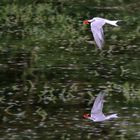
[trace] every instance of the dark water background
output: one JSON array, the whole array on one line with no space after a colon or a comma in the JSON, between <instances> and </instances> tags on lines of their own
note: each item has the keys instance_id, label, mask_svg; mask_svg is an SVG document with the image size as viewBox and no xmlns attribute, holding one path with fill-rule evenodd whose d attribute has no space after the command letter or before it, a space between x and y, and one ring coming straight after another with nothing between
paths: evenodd
<instances>
[{"instance_id":1,"label":"dark water background","mask_svg":"<svg viewBox=\"0 0 140 140\"><path fill-rule=\"evenodd\" d=\"M75 0L70 1L64 0L33 1L7 1L0 1L0 92L0 140L47 140L51 139L74 140L112 139L117 140L139 140L140 138L140 86L140 40L140 21L139 8L140 4L139 0L130 1L120 0L108 0L104 1L98 0L93 1L89 0L82 0L78 2ZM122 19L119 27L106 26L104 29L106 44L102 51L97 49L95 45L90 43L92 40L92 36L89 27L82 24L83 19L89 19L96 16L103 17L110 19ZM105 114L117 113L120 118L100 123L96 123L86 120L82 117L84 113L89 113L93 102L98 93L103 90L107 91L105 99L104 110Z\"/></svg>"}]
</instances>

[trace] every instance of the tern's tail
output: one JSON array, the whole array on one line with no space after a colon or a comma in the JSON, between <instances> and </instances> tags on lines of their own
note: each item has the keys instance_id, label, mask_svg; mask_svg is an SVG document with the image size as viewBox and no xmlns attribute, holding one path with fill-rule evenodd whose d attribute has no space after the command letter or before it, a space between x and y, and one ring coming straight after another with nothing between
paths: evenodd
<instances>
[{"instance_id":1,"label":"tern's tail","mask_svg":"<svg viewBox=\"0 0 140 140\"><path fill-rule=\"evenodd\" d=\"M106 24L107 23L114 26L118 26L117 23L119 20L112 21L110 20L106 20Z\"/></svg>"},{"instance_id":2,"label":"tern's tail","mask_svg":"<svg viewBox=\"0 0 140 140\"><path fill-rule=\"evenodd\" d=\"M109 119L118 118L117 114L110 114L112 115L108 115L106 119L108 120Z\"/></svg>"}]
</instances>

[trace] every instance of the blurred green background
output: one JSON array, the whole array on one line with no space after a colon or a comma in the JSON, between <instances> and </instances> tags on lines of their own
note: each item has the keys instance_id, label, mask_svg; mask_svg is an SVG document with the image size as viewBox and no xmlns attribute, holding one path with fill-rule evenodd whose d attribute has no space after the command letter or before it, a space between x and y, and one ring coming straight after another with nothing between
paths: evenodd
<instances>
[{"instance_id":1,"label":"blurred green background","mask_svg":"<svg viewBox=\"0 0 140 140\"><path fill-rule=\"evenodd\" d=\"M35 139L43 140L54 139L62 139L66 140L73 139L105 139L138 140L140 136L139 128L140 82L140 46L140 8L140 0L82 0L79 1L75 0L1 0L0 3L0 117L1 121L0 130L1 135L0 140L12 140ZM106 105L105 111L111 113L116 111L122 118L115 122L115 120L110 123L97 124L88 123L82 119L82 114L86 111L90 112L94 97L102 90L107 90ZM119 27L114 27L107 25L104 27L106 44L101 51L92 43L93 39L89 24L88 26L83 25L83 20L92 18L95 17L101 17L113 20L122 20Z\"/></svg>"}]
</instances>

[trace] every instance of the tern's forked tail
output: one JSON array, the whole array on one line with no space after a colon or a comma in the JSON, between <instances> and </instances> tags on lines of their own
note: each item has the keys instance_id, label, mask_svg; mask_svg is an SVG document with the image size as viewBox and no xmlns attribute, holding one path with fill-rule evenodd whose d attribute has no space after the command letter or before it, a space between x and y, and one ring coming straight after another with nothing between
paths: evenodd
<instances>
[{"instance_id":1,"label":"tern's forked tail","mask_svg":"<svg viewBox=\"0 0 140 140\"><path fill-rule=\"evenodd\" d=\"M106 118L107 120L115 118L118 118L117 114L113 114L106 116Z\"/></svg>"},{"instance_id":2,"label":"tern's forked tail","mask_svg":"<svg viewBox=\"0 0 140 140\"><path fill-rule=\"evenodd\" d=\"M106 24L107 23L114 26L118 26L117 23L119 20L112 21L110 20L106 20Z\"/></svg>"}]
</instances>

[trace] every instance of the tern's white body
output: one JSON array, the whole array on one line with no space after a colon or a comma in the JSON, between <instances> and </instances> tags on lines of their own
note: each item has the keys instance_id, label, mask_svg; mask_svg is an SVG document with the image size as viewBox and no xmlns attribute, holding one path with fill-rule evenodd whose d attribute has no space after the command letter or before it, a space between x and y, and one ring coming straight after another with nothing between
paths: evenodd
<instances>
[{"instance_id":1,"label":"tern's white body","mask_svg":"<svg viewBox=\"0 0 140 140\"><path fill-rule=\"evenodd\" d=\"M103 107L103 100L105 93L101 92L100 92L98 96L96 97L95 101L91 110L91 113L89 117L84 117L91 120L95 122L101 122L107 120L109 120L113 118L118 118L117 114L113 114L105 116L102 111Z\"/></svg>"},{"instance_id":2,"label":"tern's white body","mask_svg":"<svg viewBox=\"0 0 140 140\"><path fill-rule=\"evenodd\" d=\"M88 24L89 21L90 24L92 33L95 41L98 48L101 49L104 45L104 36L103 27L105 24L109 24L115 26L119 26L117 24L118 20L112 21L107 19L96 17L90 20L84 20L86 21L85 24Z\"/></svg>"}]
</instances>

